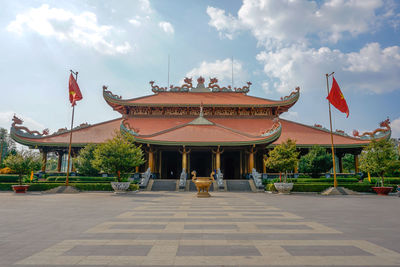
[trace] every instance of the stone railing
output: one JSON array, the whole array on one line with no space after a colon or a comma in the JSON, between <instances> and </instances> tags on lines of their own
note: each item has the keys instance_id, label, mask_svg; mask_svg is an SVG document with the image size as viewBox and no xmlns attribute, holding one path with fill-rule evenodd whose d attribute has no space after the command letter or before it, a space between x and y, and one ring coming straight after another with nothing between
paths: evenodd
<instances>
[{"instance_id":1,"label":"stone railing","mask_svg":"<svg viewBox=\"0 0 400 267\"><path fill-rule=\"evenodd\" d=\"M149 179L150 179L152 174L150 170L150 168L149 168L142 174L141 175L141 180L139 186L139 188L143 189L147 188L148 182L149 184Z\"/></svg>"},{"instance_id":2,"label":"stone railing","mask_svg":"<svg viewBox=\"0 0 400 267\"><path fill-rule=\"evenodd\" d=\"M216 173L216 177L217 183L219 189L225 189L223 179L223 174L220 169L217 169Z\"/></svg>"},{"instance_id":3,"label":"stone railing","mask_svg":"<svg viewBox=\"0 0 400 267\"><path fill-rule=\"evenodd\" d=\"M257 172L255 168L252 169L251 177L254 181L255 185L257 189L263 189L264 187L262 183L261 174Z\"/></svg>"},{"instance_id":4,"label":"stone railing","mask_svg":"<svg viewBox=\"0 0 400 267\"><path fill-rule=\"evenodd\" d=\"M186 185L187 175L186 169L184 167L180 175L179 188L180 189L185 189Z\"/></svg>"}]
</instances>

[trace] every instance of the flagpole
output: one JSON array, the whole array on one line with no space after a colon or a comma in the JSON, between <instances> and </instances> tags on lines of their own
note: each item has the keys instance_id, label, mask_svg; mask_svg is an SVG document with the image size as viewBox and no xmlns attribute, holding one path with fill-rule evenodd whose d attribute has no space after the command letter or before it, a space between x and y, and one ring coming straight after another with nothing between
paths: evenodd
<instances>
[{"instance_id":1,"label":"flagpole","mask_svg":"<svg viewBox=\"0 0 400 267\"><path fill-rule=\"evenodd\" d=\"M74 111L75 105L73 105L72 113L71 126L70 134L69 147L68 155L67 166L66 187L67 185L68 187L69 181L70 163L71 153L72 139L73 127L74 115ZM77 82L78 72L75 72L71 70L69 71L73 74L75 74L75 79Z\"/></svg>"},{"instance_id":2,"label":"flagpole","mask_svg":"<svg viewBox=\"0 0 400 267\"><path fill-rule=\"evenodd\" d=\"M332 126L331 109L331 105L329 101L328 100L329 110L330 128L331 143L332 157L333 163L334 181L334 186L335 188L338 186L336 176L336 167L334 149L333 137ZM334 74L334 72L330 73L332 74L326 74L327 88L327 92L329 96L329 83L328 78Z\"/></svg>"}]
</instances>

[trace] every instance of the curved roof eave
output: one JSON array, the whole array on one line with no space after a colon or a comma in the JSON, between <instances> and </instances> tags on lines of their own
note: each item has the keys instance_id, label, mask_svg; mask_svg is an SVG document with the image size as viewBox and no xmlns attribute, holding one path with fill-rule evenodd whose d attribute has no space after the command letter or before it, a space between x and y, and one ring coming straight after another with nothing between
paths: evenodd
<instances>
[{"instance_id":1,"label":"curved roof eave","mask_svg":"<svg viewBox=\"0 0 400 267\"><path fill-rule=\"evenodd\" d=\"M136 98L127 99L123 99L114 95L109 91L103 90L103 97L110 106L114 108L112 104L116 105L125 106L135 106L158 107L162 106L165 107L198 107L198 104L176 103L129 103L132 101L152 97L158 94L162 94L163 92L151 95L144 96ZM254 96L247 96L253 98L271 101L274 103L264 104L211 104L203 103L203 107L233 107L231 106L240 107L287 107L289 108L295 104L298 100L300 95L300 91L296 91L292 96L284 100L272 100ZM221 93L225 95L225 92L209 92L215 94ZM190 92L185 92L185 94L190 94ZM239 92L234 94L240 94Z\"/></svg>"},{"instance_id":2,"label":"curved roof eave","mask_svg":"<svg viewBox=\"0 0 400 267\"><path fill-rule=\"evenodd\" d=\"M249 141L223 142L219 141L211 142L213 141L204 142L190 141L192 142L174 141L168 141L162 140L141 138L137 133L127 128L121 123L120 129L134 136L136 142L146 144L162 145L173 146L218 146L218 145L223 146L239 146L259 144L265 144L270 143L278 139L281 134L282 128L281 126L275 131L270 135L263 138L258 139ZM186 124L179 127L179 128L188 125ZM174 129L178 127L173 127Z\"/></svg>"}]
</instances>

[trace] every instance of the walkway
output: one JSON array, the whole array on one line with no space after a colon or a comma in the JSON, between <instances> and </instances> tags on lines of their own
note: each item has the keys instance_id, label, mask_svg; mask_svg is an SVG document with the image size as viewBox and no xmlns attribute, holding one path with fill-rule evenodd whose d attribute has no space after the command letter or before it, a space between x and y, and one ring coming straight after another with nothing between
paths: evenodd
<instances>
[{"instance_id":1,"label":"walkway","mask_svg":"<svg viewBox=\"0 0 400 267\"><path fill-rule=\"evenodd\" d=\"M19 196L9 193L0 193L0 266L170 266L174 265L189 266L400 266L400 238L398 206L400 199L396 197L361 196L327 197L312 195L295 195L285 196L262 193L212 193L213 198L197 199L192 192L141 192L137 194L117 195L106 193L91 193L47 195L31 194Z\"/></svg>"}]
</instances>

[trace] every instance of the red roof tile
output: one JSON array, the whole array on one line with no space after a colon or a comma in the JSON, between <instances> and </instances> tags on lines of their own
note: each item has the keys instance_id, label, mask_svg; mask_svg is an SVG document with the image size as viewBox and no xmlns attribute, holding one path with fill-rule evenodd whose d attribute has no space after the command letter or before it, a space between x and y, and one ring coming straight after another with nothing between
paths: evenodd
<instances>
[{"instance_id":1,"label":"red roof tile","mask_svg":"<svg viewBox=\"0 0 400 267\"><path fill-rule=\"evenodd\" d=\"M130 118L128 121L131 127L139 129L138 141L170 142L187 143L195 142L214 143L256 142L268 138L260 136L262 132L271 128L273 124L272 119L262 118L245 118L241 117L229 118L205 117L215 125L194 125L188 124L197 117L143 117ZM282 131L280 137L272 144L277 144L281 143L289 138L296 140L297 145L303 146L320 145L330 145L330 133L326 131L294 122L281 119ZM101 143L112 137L114 131L120 129L121 118L93 125L74 131L73 138L73 144ZM32 145L50 145L54 146L58 145L63 146L69 142L69 132L58 135L53 135L41 138L31 138L23 137L18 135L19 142ZM335 145L340 145L347 146L368 144L369 140L361 140L351 137L334 134L334 139Z\"/></svg>"},{"instance_id":2,"label":"red roof tile","mask_svg":"<svg viewBox=\"0 0 400 267\"><path fill-rule=\"evenodd\" d=\"M200 105L202 102L205 106L209 105L220 106L250 106L255 105L262 106L281 105L283 101L278 101L261 98L247 95L243 93L229 92L203 92L199 93L193 92L162 92L157 94L137 98L117 101L118 103L126 105L146 105L150 106L155 105L159 106L160 105L187 106Z\"/></svg>"}]
</instances>

